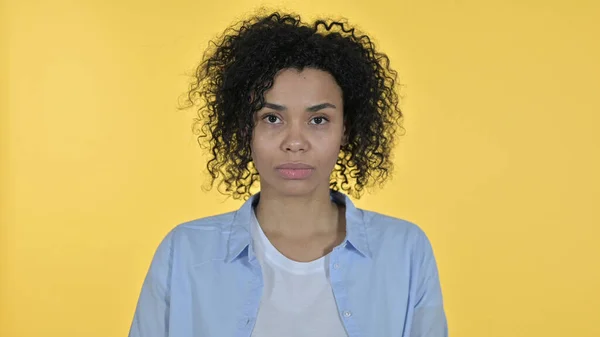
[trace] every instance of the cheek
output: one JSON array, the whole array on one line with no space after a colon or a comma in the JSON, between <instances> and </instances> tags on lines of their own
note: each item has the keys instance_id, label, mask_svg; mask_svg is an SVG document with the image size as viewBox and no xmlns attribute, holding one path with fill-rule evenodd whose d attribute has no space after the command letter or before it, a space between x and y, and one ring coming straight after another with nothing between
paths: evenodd
<instances>
[{"instance_id":1,"label":"cheek","mask_svg":"<svg viewBox=\"0 0 600 337\"><path fill-rule=\"evenodd\" d=\"M273 153L273 150L269 147L271 147L273 142L269 142L267 138L259 136L254 136L251 142L251 155L254 162L257 167L261 165L261 164L269 155L269 153Z\"/></svg>"},{"instance_id":2,"label":"cheek","mask_svg":"<svg viewBox=\"0 0 600 337\"><path fill-rule=\"evenodd\" d=\"M321 137L323 138L318 141L322 144L326 144L328 145L324 147L324 151L326 151L330 153L333 152L338 152L341 146L343 136L341 130L331 130L331 132L324 135Z\"/></svg>"},{"instance_id":3,"label":"cheek","mask_svg":"<svg viewBox=\"0 0 600 337\"><path fill-rule=\"evenodd\" d=\"M329 152L330 164L334 166L338 159L340 151L340 147L339 145L336 147L331 149L330 154Z\"/></svg>"},{"instance_id":4,"label":"cheek","mask_svg":"<svg viewBox=\"0 0 600 337\"><path fill-rule=\"evenodd\" d=\"M320 146L320 156L322 161L328 165L334 165L339 155L341 144L340 139L335 137L328 137L328 139L321 139L319 143L322 144L327 144L327 146Z\"/></svg>"}]
</instances>

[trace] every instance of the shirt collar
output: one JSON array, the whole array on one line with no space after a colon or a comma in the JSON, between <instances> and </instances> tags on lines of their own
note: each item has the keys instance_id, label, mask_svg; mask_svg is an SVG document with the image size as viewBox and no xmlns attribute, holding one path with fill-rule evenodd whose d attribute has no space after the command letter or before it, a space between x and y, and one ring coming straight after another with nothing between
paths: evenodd
<instances>
[{"instance_id":1,"label":"shirt collar","mask_svg":"<svg viewBox=\"0 0 600 337\"><path fill-rule=\"evenodd\" d=\"M257 204L260 197L260 191L248 199L235 213L229 228L229 236L227 244L227 254L226 261L230 262L242 256L247 255L252 259L254 259L251 242L252 240L250 232L251 224L253 213L253 207ZM342 246L354 248L358 253L365 257L370 258L371 253L369 248L365 222L363 216L363 211L355 206L349 197L341 192L330 190L330 195L332 200L339 204L344 204L346 207L346 238Z\"/></svg>"}]
</instances>

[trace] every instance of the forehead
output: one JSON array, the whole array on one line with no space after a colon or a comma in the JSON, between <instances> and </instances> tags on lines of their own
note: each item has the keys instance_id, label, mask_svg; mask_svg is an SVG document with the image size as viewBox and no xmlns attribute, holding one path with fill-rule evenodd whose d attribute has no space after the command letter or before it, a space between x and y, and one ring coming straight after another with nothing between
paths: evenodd
<instances>
[{"instance_id":1,"label":"forehead","mask_svg":"<svg viewBox=\"0 0 600 337\"><path fill-rule=\"evenodd\" d=\"M334 78L329 72L311 68L306 68L301 71L297 69L286 69L282 70L275 76L272 88L265 92L265 100L273 103L282 102L304 104L313 104L317 101L341 101L342 97L342 92Z\"/></svg>"}]
</instances>

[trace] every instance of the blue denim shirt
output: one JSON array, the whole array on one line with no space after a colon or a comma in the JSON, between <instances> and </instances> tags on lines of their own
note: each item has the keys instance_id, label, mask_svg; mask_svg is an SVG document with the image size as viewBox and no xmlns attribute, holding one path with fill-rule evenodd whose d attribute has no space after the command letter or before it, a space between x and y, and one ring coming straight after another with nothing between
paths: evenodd
<instances>
[{"instance_id":1,"label":"blue denim shirt","mask_svg":"<svg viewBox=\"0 0 600 337\"><path fill-rule=\"evenodd\" d=\"M255 194L237 211L192 221L178 226L168 233L157 249L143 285L129 334L130 337L250 337L260 304L262 289L262 271L254 253L250 230L253 207L261 194ZM330 254L329 275L339 314L349 337L446 337L448 333L437 268L431 245L423 231L413 223L357 208L345 194L331 191L332 200L346 205L346 238Z\"/></svg>"}]
</instances>

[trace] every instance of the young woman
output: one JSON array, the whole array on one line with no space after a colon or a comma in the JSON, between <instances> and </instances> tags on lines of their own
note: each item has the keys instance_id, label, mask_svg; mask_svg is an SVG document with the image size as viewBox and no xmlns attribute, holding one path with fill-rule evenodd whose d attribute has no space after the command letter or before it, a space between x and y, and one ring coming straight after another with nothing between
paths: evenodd
<instances>
[{"instance_id":1,"label":"young woman","mask_svg":"<svg viewBox=\"0 0 600 337\"><path fill-rule=\"evenodd\" d=\"M447 337L447 327L436 264L428 238L417 226L405 221L355 207L347 194L358 198L367 186L384 182L393 167L389 159L396 129L401 127L401 114L395 89L396 73L389 68L388 58L375 50L369 38L341 22L317 21L309 25L302 22L298 16L275 14L253 18L227 30L207 53L197 72L188 96L191 104L202 102L199 108L202 134L209 141L211 158L207 165L214 185L216 181L221 191L246 200L238 211L184 223L172 230L158 247L143 286L130 332L131 337L415 337ZM251 196L250 188L260 180L260 192Z\"/></svg>"}]
</instances>

